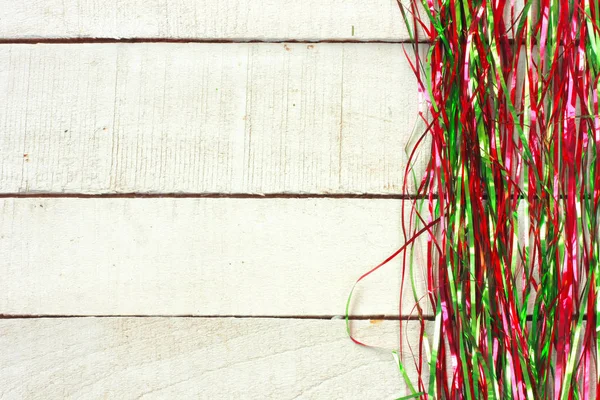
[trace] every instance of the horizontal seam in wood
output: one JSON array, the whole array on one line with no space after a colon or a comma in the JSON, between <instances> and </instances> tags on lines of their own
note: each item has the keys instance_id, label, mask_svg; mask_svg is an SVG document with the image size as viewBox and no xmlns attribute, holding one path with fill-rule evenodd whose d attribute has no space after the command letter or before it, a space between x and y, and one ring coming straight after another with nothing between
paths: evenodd
<instances>
[{"instance_id":1,"label":"horizontal seam in wood","mask_svg":"<svg viewBox=\"0 0 600 400\"><path fill-rule=\"evenodd\" d=\"M219 38L212 39L206 38L121 38L96 37L98 38L4 38L0 39L0 44L76 44L131 43L167 43L232 44L259 43L271 44L294 43L300 43L315 44L326 43L341 44L345 43L360 44L414 44L415 42L409 39L396 39L392 40L378 39L367 39L363 40L355 39L317 39L313 40L307 39L245 39L239 38L235 39ZM430 42L420 40L419 44L427 44Z\"/></svg>"},{"instance_id":2,"label":"horizontal seam in wood","mask_svg":"<svg viewBox=\"0 0 600 400\"><path fill-rule=\"evenodd\" d=\"M90 318L178 318L219 319L226 318L249 319L292 319L315 320L344 320L346 316L340 315L246 315L205 315L189 314L167 315L158 314L154 315L127 314L115 315L88 315L34 314L0 314L0 319L47 319ZM400 316L378 315L358 315L354 316L349 316L348 319L353 320L371 320L408 321L419 320L418 316ZM434 320L434 316L424 315L421 319L429 321Z\"/></svg>"},{"instance_id":3,"label":"horizontal seam in wood","mask_svg":"<svg viewBox=\"0 0 600 400\"><path fill-rule=\"evenodd\" d=\"M427 194L367 193L262 193L226 193L210 192L202 193L172 192L158 193L150 192L146 193L142 192L106 193L85 193L69 192L65 193L49 192L10 192L6 193L0 193L0 198L80 198L84 199L105 198L146 198L150 199L155 198L221 198L244 199L346 199L381 199L404 200L425 200L430 198L434 200L438 199L437 193ZM586 195L579 197L582 200L590 200L592 196ZM564 200L569 197L565 195L560 195L557 199ZM527 198L523 195L518 195L518 200L524 200ZM487 200L487 196L482 196L480 200Z\"/></svg>"},{"instance_id":4,"label":"horizontal seam in wood","mask_svg":"<svg viewBox=\"0 0 600 400\"><path fill-rule=\"evenodd\" d=\"M96 194L80 193L44 193L29 192L27 193L0 193L0 198L82 198L86 199L103 198L222 198L245 199L309 199L313 198L334 199L390 199L399 200L422 199L428 198L428 195L394 194L347 193L326 193L322 194L314 193L271 193L263 194L241 193L138 193L134 192L130 193L100 193ZM434 194L433 198L438 198Z\"/></svg>"},{"instance_id":5,"label":"horizontal seam in wood","mask_svg":"<svg viewBox=\"0 0 600 400\"><path fill-rule=\"evenodd\" d=\"M345 316L341 315L215 315L181 314L167 315L161 314L149 315L133 314L107 315L98 314L96 315L42 314L0 314L0 320L5 319L61 319L84 318L185 318L208 319L222 319L226 318L247 319L291 319L314 320L345 320ZM368 320L405 321L435 321L435 315L424 315L420 317L412 315L391 316L389 315L354 315L347 318L354 321ZM525 320L530 322L534 319L532 315L527 315ZM579 318L579 314L573 314L574 321ZM582 320L587 321L587 315L583 315Z\"/></svg>"}]
</instances>

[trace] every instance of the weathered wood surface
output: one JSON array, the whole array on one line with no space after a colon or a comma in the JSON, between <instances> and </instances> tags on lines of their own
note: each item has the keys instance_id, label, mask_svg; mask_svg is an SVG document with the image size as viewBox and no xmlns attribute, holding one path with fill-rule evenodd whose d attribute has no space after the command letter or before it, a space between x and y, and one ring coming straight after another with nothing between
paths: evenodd
<instances>
[{"instance_id":1,"label":"weathered wood surface","mask_svg":"<svg viewBox=\"0 0 600 400\"><path fill-rule=\"evenodd\" d=\"M417 83L400 44L123 44L0 45L0 143L0 192L101 193L123 192L158 193L401 193L409 150L414 144L413 130L418 119ZM414 169L420 177L429 152L425 145Z\"/></svg>"},{"instance_id":2,"label":"weathered wood surface","mask_svg":"<svg viewBox=\"0 0 600 400\"><path fill-rule=\"evenodd\" d=\"M336 320L160 318L59 318L48 319L0 320L0 359L2 366L0 374L0 396L4 399L155 399L178 398L221 399L241 398L248 399L393 399L407 393L390 351L368 349L353 344L346 336L344 321ZM393 348L397 343L399 328L395 321L356 321L357 335L368 342ZM418 344L418 324L405 322L406 351ZM414 380L414 369L407 363L409 374Z\"/></svg>"},{"instance_id":3,"label":"weathered wood surface","mask_svg":"<svg viewBox=\"0 0 600 400\"><path fill-rule=\"evenodd\" d=\"M155 198L149 199L9 198L0 200L0 254L4 255L0 268L0 314L64 315L337 315L344 314L349 291L357 278L399 248L404 243L399 226L403 201L398 200L348 199L192 199ZM355 315L398 315L398 292L402 264L399 258L358 285L351 313ZM403 314L409 314L414 304L413 294L407 282L404 297ZM417 242L414 253L416 270L422 271L424 242ZM417 280L419 296L423 295L424 276Z\"/></svg>"},{"instance_id":4,"label":"weathered wood surface","mask_svg":"<svg viewBox=\"0 0 600 400\"><path fill-rule=\"evenodd\" d=\"M247 315L255 318L58 318L0 319L0 397L4 399L128 398L243 398L390 399L407 394L390 353L357 347L347 339L342 320L256 318L261 315L304 316L341 315L354 280L403 244L399 221L402 202L395 200L302 199L29 199L0 199L0 313L39 315ZM0 45L0 193L224 193L395 194L401 191L411 133L417 120L417 86L400 44L296 44L71 43L47 45ZM0 1L0 37L2 41L136 38L145 41L308 41L404 41L409 39L395 0L280 0L123 0L106 2L69 0ZM351 311L353 315L398 314L399 259L359 285ZM397 344L397 321L355 321L360 339L392 348ZM403 336L413 345L418 342L417 324L410 322ZM403 315L411 313L412 293L406 290ZM421 173L428 154L422 154L416 169ZM414 256L422 267L422 242Z\"/></svg>"},{"instance_id":5,"label":"weathered wood surface","mask_svg":"<svg viewBox=\"0 0 600 400\"><path fill-rule=\"evenodd\" d=\"M231 41L365 41L403 42L411 39L400 11L397 0L224 0L128 0L88 1L72 0L0 0L0 40L35 39L113 39ZM504 15L510 27L522 10L524 0L517 0L511 17L512 2L507 2ZM427 14L420 8L420 17L427 22ZM400 0L405 5L410 4L409 0Z\"/></svg>"},{"instance_id":6,"label":"weathered wood surface","mask_svg":"<svg viewBox=\"0 0 600 400\"><path fill-rule=\"evenodd\" d=\"M137 0L84 1L70 0L0 0L0 38L137 38L198 39L263 40L404 40L409 38L396 0L371 0L367 2L358 0Z\"/></svg>"}]
</instances>

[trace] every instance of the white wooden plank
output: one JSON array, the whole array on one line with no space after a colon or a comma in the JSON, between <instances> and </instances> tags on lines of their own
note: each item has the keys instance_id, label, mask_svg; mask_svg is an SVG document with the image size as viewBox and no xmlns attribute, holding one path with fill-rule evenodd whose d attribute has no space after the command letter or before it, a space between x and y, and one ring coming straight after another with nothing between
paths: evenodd
<instances>
[{"instance_id":1,"label":"white wooden plank","mask_svg":"<svg viewBox=\"0 0 600 400\"><path fill-rule=\"evenodd\" d=\"M400 226L402 201L353 199L187 199L157 198L148 199L7 198L0 200L0 254L4 255L0 268L0 314L73 315L343 315L349 291L358 277L393 253L403 242ZM356 315L397 315L401 265L400 259L375 273L357 288L351 312ZM403 311L409 315L414 304L412 292L407 282ZM423 264L424 242L419 242L415 250L416 270ZM417 279L418 295L422 296L424 276Z\"/></svg>"},{"instance_id":2,"label":"white wooden plank","mask_svg":"<svg viewBox=\"0 0 600 400\"><path fill-rule=\"evenodd\" d=\"M316 41L339 40L362 41L408 41L410 37L399 8L397 0L371 0L367 2L359 0L126 0L95 1L91 0L32 0L28 1L0 0L0 39L51 39L64 38L85 39L89 38L122 39L134 38L143 39L262 41ZM516 19L523 7L523 0L515 0L515 11L511 17L512 2L507 2L504 14L507 22ZM427 22L427 14L421 9L421 18ZM405 5L410 4L409 0L400 0Z\"/></svg>"},{"instance_id":3,"label":"white wooden plank","mask_svg":"<svg viewBox=\"0 0 600 400\"><path fill-rule=\"evenodd\" d=\"M264 193L401 193L409 141L418 116L416 82L400 44L148 44L0 45L0 149L0 191L5 193L26 192L72 192L95 193L119 192ZM426 145L415 170L422 173L428 155Z\"/></svg>"},{"instance_id":4,"label":"white wooden plank","mask_svg":"<svg viewBox=\"0 0 600 400\"><path fill-rule=\"evenodd\" d=\"M248 40L317 40L336 39L373 40L400 40L408 37L396 0L372 0L367 2L358 0L197 0L111 0L107 1L49 0L32 0L27 2L15 0L0 0L0 38L136 38L219 39Z\"/></svg>"},{"instance_id":5,"label":"white wooden plank","mask_svg":"<svg viewBox=\"0 0 600 400\"><path fill-rule=\"evenodd\" d=\"M366 349L353 344L346 335L343 321L274 319L133 318L74 318L67 319L0 320L1 369L0 374L0 396L4 399L69 399L95 398L144 399L185 398L210 399L268 399L391 399L407 393L390 351ZM398 327L395 321L356 321L358 336L369 342L382 343L393 348L397 344ZM417 346L418 325L411 321L406 328L407 345ZM414 369L407 363L408 374L414 379Z\"/></svg>"}]
</instances>

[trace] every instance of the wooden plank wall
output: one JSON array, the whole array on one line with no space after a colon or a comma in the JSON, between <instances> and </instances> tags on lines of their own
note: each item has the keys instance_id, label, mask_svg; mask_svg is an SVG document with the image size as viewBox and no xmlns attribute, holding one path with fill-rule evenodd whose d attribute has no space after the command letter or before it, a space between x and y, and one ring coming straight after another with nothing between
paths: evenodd
<instances>
[{"instance_id":1,"label":"wooden plank wall","mask_svg":"<svg viewBox=\"0 0 600 400\"><path fill-rule=\"evenodd\" d=\"M266 398L285 399L391 399L407 393L390 351L357 347L347 337L341 317L350 288L357 277L402 246L401 219L403 175L418 113L417 86L402 48L408 37L395 0L30 0L0 0L0 281L0 399ZM411 314L410 306L398 311L399 264L395 262L359 287L351 311L359 339L390 349L398 346L399 320ZM405 321L403 338L406 354L418 343L419 324ZM414 173L421 174L429 155L420 153ZM404 292L408 301L423 294L423 281L417 282L418 293ZM414 254L422 266L422 242Z\"/></svg>"}]
</instances>

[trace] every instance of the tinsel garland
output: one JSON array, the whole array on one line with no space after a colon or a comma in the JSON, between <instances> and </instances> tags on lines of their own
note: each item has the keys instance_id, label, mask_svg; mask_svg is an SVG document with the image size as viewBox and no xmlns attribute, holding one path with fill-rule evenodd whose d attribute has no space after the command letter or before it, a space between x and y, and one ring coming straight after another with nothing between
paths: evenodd
<instances>
[{"instance_id":1,"label":"tinsel garland","mask_svg":"<svg viewBox=\"0 0 600 400\"><path fill-rule=\"evenodd\" d=\"M420 323L422 344L415 348L399 350L397 360L411 394L406 398L441 399L590 399L599 394L600 310L599 212L600 190L600 120L598 102L600 70L600 0L538 0L534 2L463 0L408 0L400 5L412 42L404 47L417 79L421 104L420 117L425 126L409 155L427 151L431 158L422 177L410 164L405 173L406 182L418 177L416 194L412 193L410 216L405 217L406 245L358 281L412 247L419 236L426 240L426 265L413 264L411 256L403 259L401 299L408 285L415 286L415 269L425 269L427 293L416 301L414 318ZM417 371L418 379L411 381L405 371L409 366Z\"/></svg>"}]
</instances>

